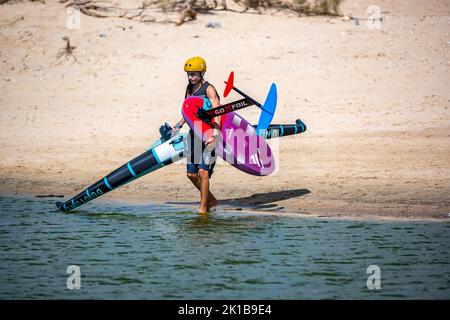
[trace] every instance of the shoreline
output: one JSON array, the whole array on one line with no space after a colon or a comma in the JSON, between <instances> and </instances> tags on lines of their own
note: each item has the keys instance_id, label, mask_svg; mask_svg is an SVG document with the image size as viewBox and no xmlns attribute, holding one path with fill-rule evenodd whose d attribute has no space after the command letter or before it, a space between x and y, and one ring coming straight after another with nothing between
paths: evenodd
<instances>
[{"instance_id":1,"label":"shoreline","mask_svg":"<svg viewBox=\"0 0 450 320\"><path fill-rule=\"evenodd\" d=\"M243 206L239 207L238 205L231 206L224 204L220 204L215 211L210 213L214 215L216 210L221 213L233 212L234 214L241 213L244 215L254 215L299 218L308 218L344 221L367 222L387 223L392 222L419 222L442 223L450 222L450 215L437 218L424 215L411 217L405 216L374 215L343 212L325 215L323 213L312 213L320 210L313 210L308 214L306 210L302 212L295 212L283 209L275 211L271 210L258 209L250 206ZM172 208L183 210L191 210L194 214L199 204L194 202L178 203L146 198L143 196L128 197L123 194L119 196L113 197L109 194L111 203L115 206L125 205L136 206L152 205L159 206L168 206ZM0 191L0 197L14 197L32 199L44 199L56 201L65 201L71 197L65 199L58 197L43 196L43 194L23 193ZM88 203L66 212L76 211L79 208L86 208L91 204L98 203L97 207L108 202L105 195L101 197L93 200ZM61 212L55 206L55 212Z\"/></svg>"}]
</instances>

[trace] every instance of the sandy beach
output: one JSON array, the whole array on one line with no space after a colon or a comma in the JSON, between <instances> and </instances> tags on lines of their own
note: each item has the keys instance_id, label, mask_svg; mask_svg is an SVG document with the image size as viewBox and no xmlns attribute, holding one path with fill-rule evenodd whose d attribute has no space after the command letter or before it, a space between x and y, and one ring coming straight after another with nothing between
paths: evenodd
<instances>
[{"instance_id":1,"label":"sandy beach","mask_svg":"<svg viewBox=\"0 0 450 320\"><path fill-rule=\"evenodd\" d=\"M173 124L180 119L186 81L183 64L189 56L202 55L209 65L206 77L222 94L229 71L235 71L235 84L260 100L264 99L271 83L277 82L279 98L274 123L292 123L300 117L309 128L306 133L271 141L278 160L278 171L269 177L254 177L239 171L222 161L217 163L210 189L223 204L250 209L323 216L363 218L448 220L450 212L450 34L450 2L445 0L419 1L377 1L383 18L379 29L366 26L367 9L374 1L344 1L341 9L343 14L361 18L360 23L340 17L299 17L288 13L264 14L215 11L178 27L165 23L145 23L116 18L100 19L81 15L80 29L69 29L67 25L68 13L59 1L6 3L0 6L0 125L2 132L0 139L0 194L64 194L67 199L147 149L159 136L158 128L165 122ZM180 162L150 174L101 198L146 203L197 203L200 195L186 176L185 162ZM64 36L69 37L78 62L65 58L57 59L58 51L65 46ZM257 122L259 111L256 107L238 112L251 122ZM220 22L221 28L206 28L208 22ZM232 93L223 102L239 98L238 94Z\"/></svg>"}]
</instances>

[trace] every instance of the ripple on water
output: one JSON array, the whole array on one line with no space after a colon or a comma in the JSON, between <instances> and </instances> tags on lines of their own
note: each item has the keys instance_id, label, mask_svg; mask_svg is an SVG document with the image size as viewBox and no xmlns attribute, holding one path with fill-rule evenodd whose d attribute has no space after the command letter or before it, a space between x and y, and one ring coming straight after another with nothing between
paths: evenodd
<instances>
[{"instance_id":1,"label":"ripple on water","mask_svg":"<svg viewBox=\"0 0 450 320\"><path fill-rule=\"evenodd\" d=\"M315 299L450 298L450 254L448 248L450 237L449 223L363 222L269 216L264 217L238 212L217 212L212 216L200 217L191 211L173 207L116 205L94 202L78 210L66 213L55 210L53 201L48 200L0 197L0 272L2 279L0 298L14 298L123 299L210 298L273 299L286 297ZM80 265L82 277L82 289L76 293L66 290L66 267L71 264ZM366 289L367 267L373 264L380 266L382 289L376 292Z\"/></svg>"}]
</instances>

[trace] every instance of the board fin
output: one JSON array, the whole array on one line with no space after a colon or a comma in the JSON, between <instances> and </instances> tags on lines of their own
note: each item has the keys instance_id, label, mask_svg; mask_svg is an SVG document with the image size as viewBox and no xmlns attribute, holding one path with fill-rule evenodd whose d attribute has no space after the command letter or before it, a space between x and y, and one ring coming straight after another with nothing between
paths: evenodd
<instances>
[{"instance_id":1,"label":"board fin","mask_svg":"<svg viewBox=\"0 0 450 320\"><path fill-rule=\"evenodd\" d=\"M233 88L234 84L234 73L235 72L231 71L229 76L228 81L225 81L226 86L224 90L224 97L227 97L229 93Z\"/></svg>"},{"instance_id":2,"label":"board fin","mask_svg":"<svg viewBox=\"0 0 450 320\"><path fill-rule=\"evenodd\" d=\"M258 135L261 135L269 126L274 116L276 108L277 102L277 88L275 83L272 83L262 109L261 113L256 130Z\"/></svg>"}]
</instances>

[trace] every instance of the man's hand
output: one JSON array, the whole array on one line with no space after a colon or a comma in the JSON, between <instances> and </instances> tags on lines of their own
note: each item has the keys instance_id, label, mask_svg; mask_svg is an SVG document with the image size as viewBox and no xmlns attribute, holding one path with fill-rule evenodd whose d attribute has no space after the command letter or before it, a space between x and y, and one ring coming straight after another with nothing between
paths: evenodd
<instances>
[{"instance_id":1,"label":"man's hand","mask_svg":"<svg viewBox=\"0 0 450 320\"><path fill-rule=\"evenodd\" d=\"M214 148L216 143L216 138L213 136L207 140L206 139L205 146L205 147Z\"/></svg>"},{"instance_id":2,"label":"man's hand","mask_svg":"<svg viewBox=\"0 0 450 320\"><path fill-rule=\"evenodd\" d=\"M173 127L172 125L172 131L171 129L172 135L176 135L180 130L175 124Z\"/></svg>"},{"instance_id":3,"label":"man's hand","mask_svg":"<svg viewBox=\"0 0 450 320\"><path fill-rule=\"evenodd\" d=\"M172 134L174 135L178 133L184 124L185 123L184 119L179 120L176 124L172 126Z\"/></svg>"}]
</instances>

